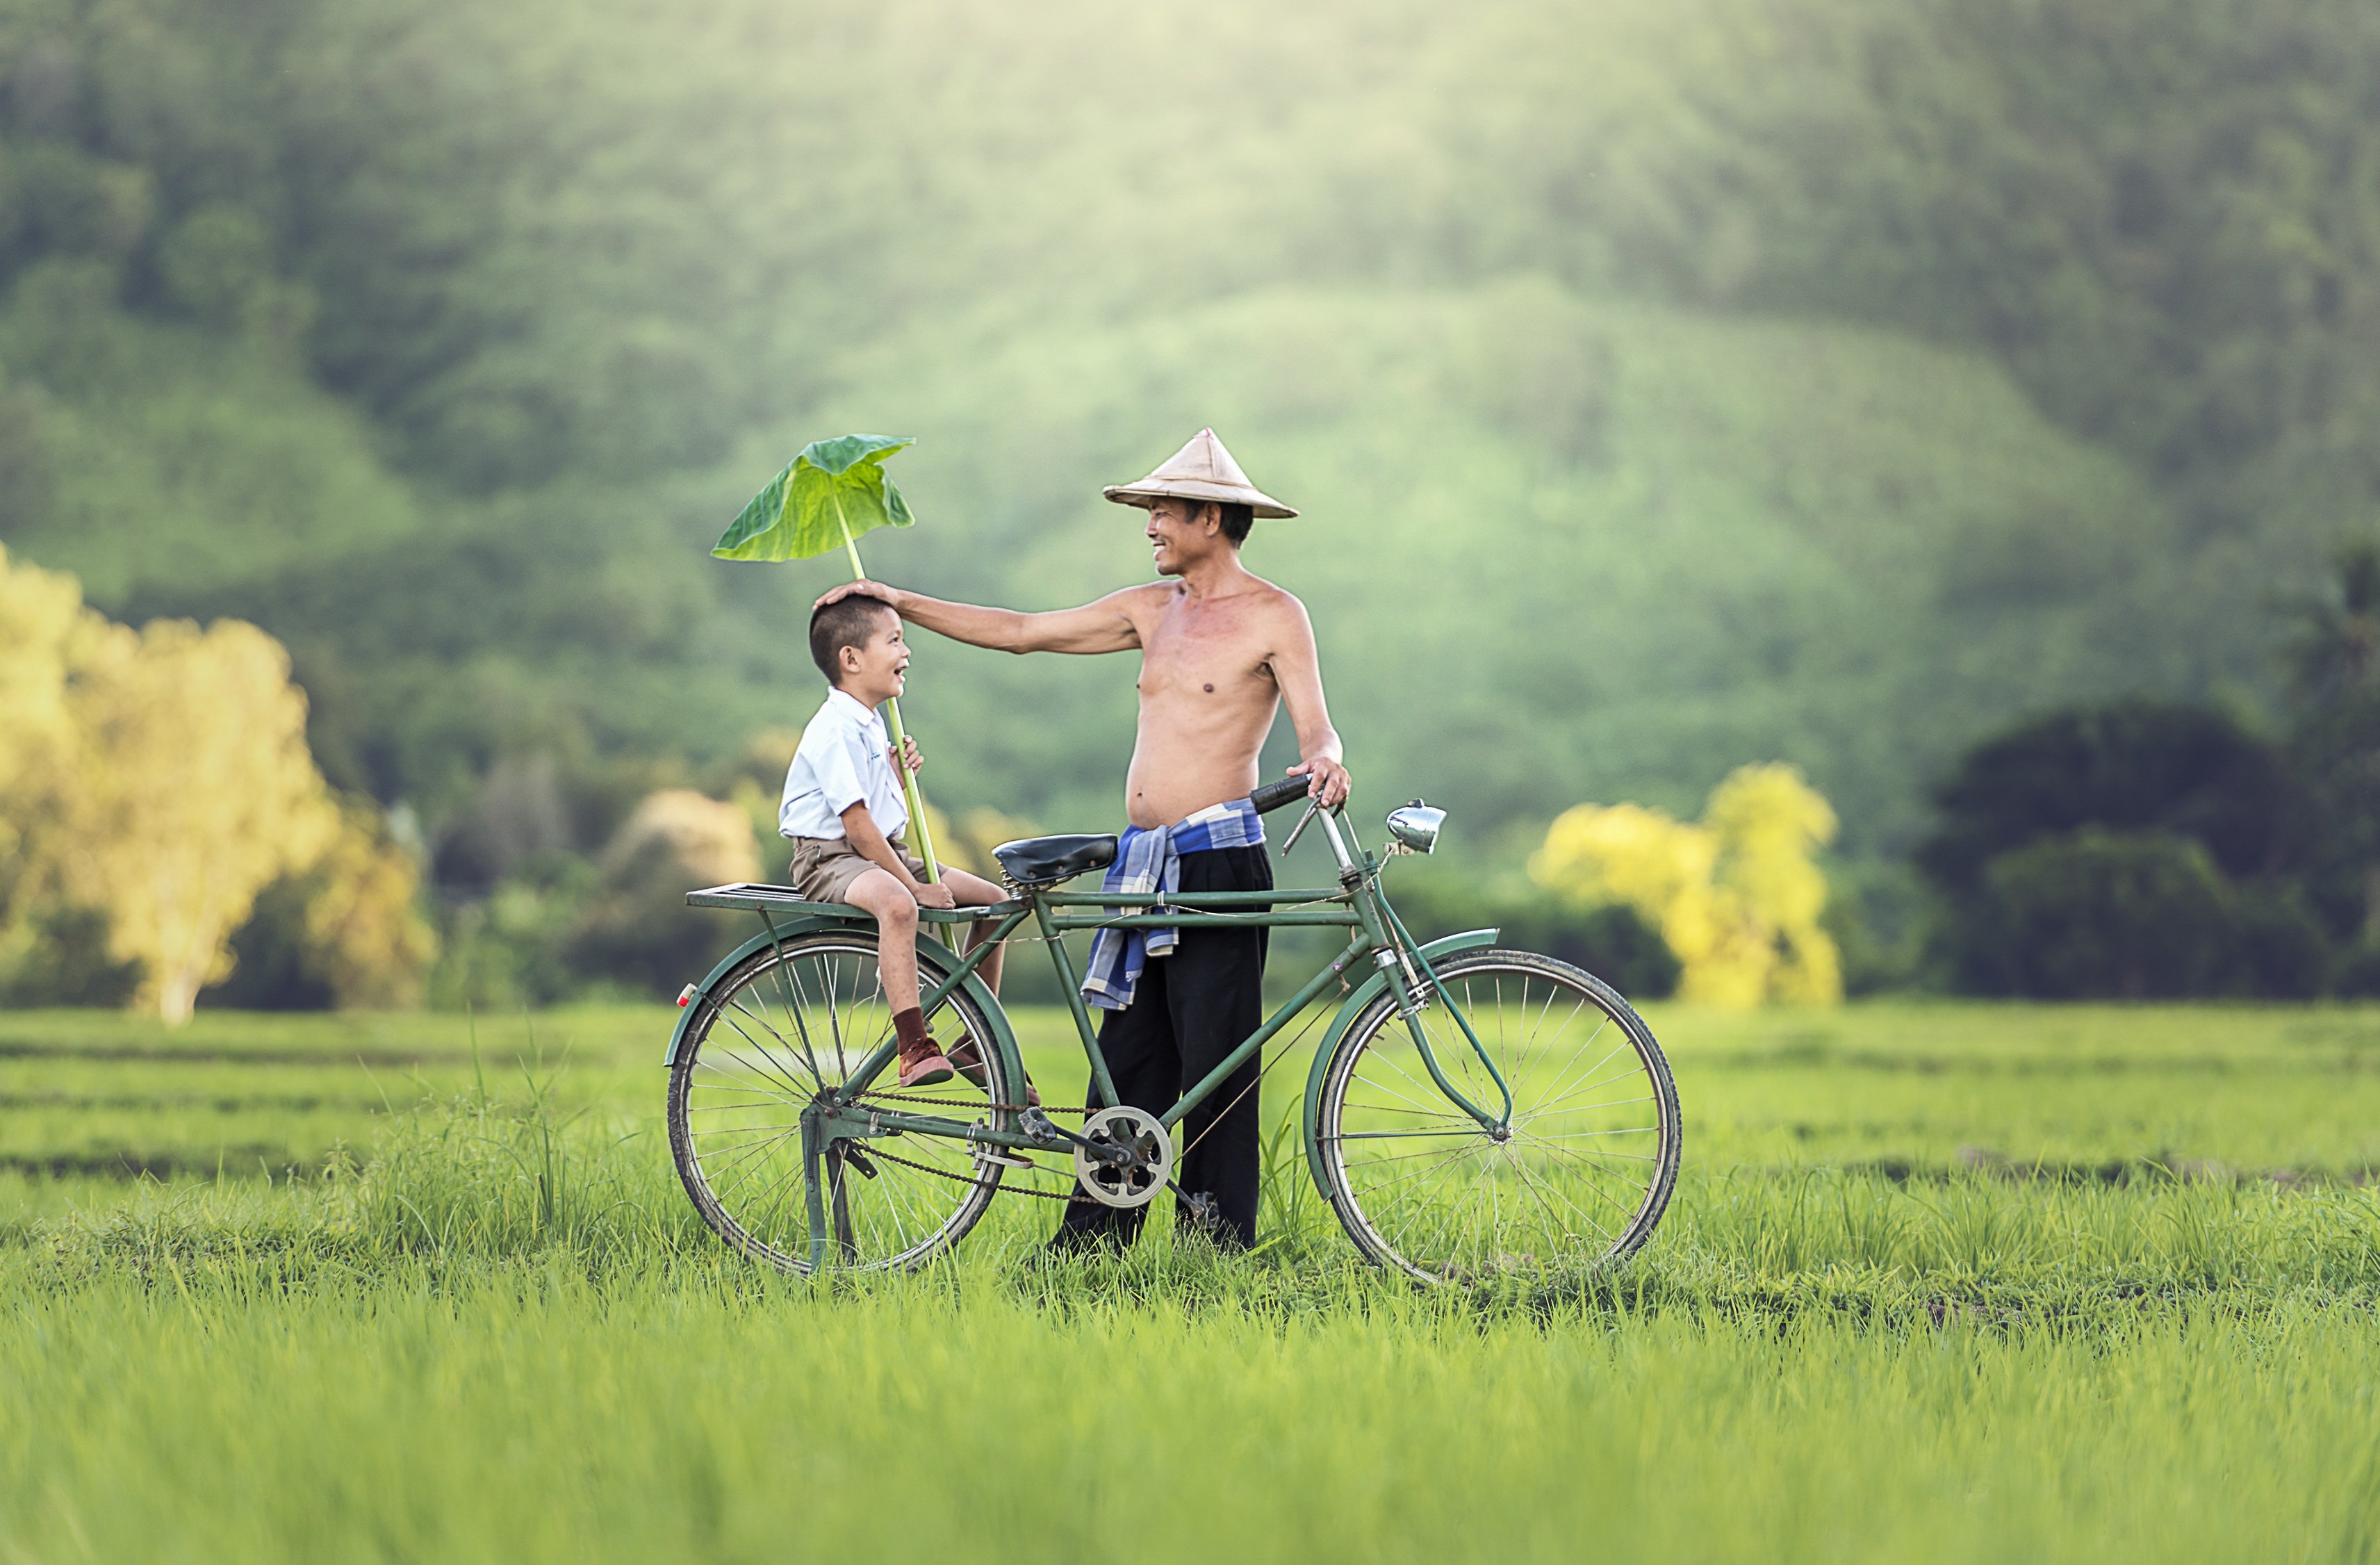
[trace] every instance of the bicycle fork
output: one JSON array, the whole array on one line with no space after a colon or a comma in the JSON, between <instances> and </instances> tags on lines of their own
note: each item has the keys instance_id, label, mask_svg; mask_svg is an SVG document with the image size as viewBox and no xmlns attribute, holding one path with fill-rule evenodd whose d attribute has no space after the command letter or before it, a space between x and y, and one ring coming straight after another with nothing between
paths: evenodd
<instances>
[{"instance_id":1,"label":"bicycle fork","mask_svg":"<svg viewBox=\"0 0 2380 1565\"><path fill-rule=\"evenodd\" d=\"M1493 1137L1500 1141L1508 1134L1514 1104L1509 1085L1452 997L1438 978L1426 955L1378 888L1378 861L1362 854L1360 843L1352 855L1331 812L1317 815L1363 924L1364 935L1374 948L1374 961L1385 979L1424 1064L1438 1087ZM1500 1112L1492 1113L1475 1103L1447 1077L1420 1018L1433 991L1461 1029L1471 1049L1487 1071L1502 1100Z\"/></svg>"}]
</instances>

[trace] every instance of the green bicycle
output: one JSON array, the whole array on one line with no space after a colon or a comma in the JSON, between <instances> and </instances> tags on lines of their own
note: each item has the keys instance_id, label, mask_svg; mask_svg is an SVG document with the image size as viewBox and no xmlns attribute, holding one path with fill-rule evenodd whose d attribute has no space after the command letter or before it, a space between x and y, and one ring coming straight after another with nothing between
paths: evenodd
<instances>
[{"instance_id":1,"label":"green bicycle","mask_svg":"<svg viewBox=\"0 0 2380 1565\"><path fill-rule=\"evenodd\" d=\"M1115 836L1051 836L996 849L1012 896L993 907L924 911L918 951L924 1011L963 1074L935 1087L903 1092L892 1086L893 1035L876 970L876 926L860 909L800 901L787 887L737 883L688 893L691 905L756 912L764 928L685 993L668 1052L670 1145L686 1189L710 1226L742 1254L795 1274L916 1268L957 1244L1002 1191L1142 1207L1173 1185L1178 1123L1251 1058L1269 1072L1297 1042L1261 1055L1330 990L1345 992L1312 1056L1301 1125L1308 1173L1352 1240L1370 1261L1429 1282L1572 1269L1631 1254L1653 1233L1679 1167L1681 1126L1675 1086L1658 1041L1622 997L1587 972L1538 953L1496 949L1494 928L1416 942L1381 892L1387 858L1433 849L1444 813L1416 803L1390 813L1386 851L1366 852L1342 812L1309 803L1282 851L1318 820L1340 871L1335 888L1141 895L1059 889L1113 862ZM1062 935L1075 929L1247 925L1343 927L1348 944L1163 1115L1120 1105ZM990 951L1030 922L1048 947L1090 1067L1095 1105L1075 1110L1031 1105L1013 1025L977 971ZM1251 802L1266 811L1306 796L1302 777L1257 790ZM937 935L981 918L997 921L964 955ZM1075 1130L1052 1116L1082 1114Z\"/></svg>"}]
</instances>

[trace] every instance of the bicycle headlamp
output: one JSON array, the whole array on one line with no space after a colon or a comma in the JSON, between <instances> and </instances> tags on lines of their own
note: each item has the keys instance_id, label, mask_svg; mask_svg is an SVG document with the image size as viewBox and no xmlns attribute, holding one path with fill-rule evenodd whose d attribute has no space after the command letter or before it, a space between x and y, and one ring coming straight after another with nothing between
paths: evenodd
<instances>
[{"instance_id":1,"label":"bicycle headlamp","mask_svg":"<svg viewBox=\"0 0 2380 1565\"><path fill-rule=\"evenodd\" d=\"M1410 851L1420 854L1431 854L1446 815L1444 810L1427 806L1419 798L1410 804L1390 812L1385 819L1390 831L1399 843Z\"/></svg>"}]
</instances>

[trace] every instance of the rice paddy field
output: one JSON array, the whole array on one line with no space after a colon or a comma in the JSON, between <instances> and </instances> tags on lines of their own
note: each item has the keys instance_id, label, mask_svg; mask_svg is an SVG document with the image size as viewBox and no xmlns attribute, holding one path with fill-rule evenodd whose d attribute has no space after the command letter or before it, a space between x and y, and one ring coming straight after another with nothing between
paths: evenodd
<instances>
[{"instance_id":1,"label":"rice paddy field","mask_svg":"<svg viewBox=\"0 0 2380 1565\"><path fill-rule=\"evenodd\" d=\"M1156 1224L1127 1258L1043 1259L1048 1205L1003 1197L953 1262L911 1278L810 1286L754 1269L710 1237L677 1185L660 1125L667 1011L615 1007L500 1017L208 1015L174 1033L120 1014L0 1013L0 1558L27 1560L972 1558L2374 1560L2380 1540L2380 1010L2097 1009L1895 1004L1730 1017L1652 1008L1686 1110L1685 1169L1663 1228L1633 1264L1568 1283L1424 1291L1364 1268L1304 1182L1292 1132L1275 1139L1258 1255L1225 1258ZM1080 1076L1062 1013L1026 1014L1029 1062L1045 1086ZM1268 1086L1267 1114L1281 1123L1296 1092Z\"/></svg>"}]
</instances>

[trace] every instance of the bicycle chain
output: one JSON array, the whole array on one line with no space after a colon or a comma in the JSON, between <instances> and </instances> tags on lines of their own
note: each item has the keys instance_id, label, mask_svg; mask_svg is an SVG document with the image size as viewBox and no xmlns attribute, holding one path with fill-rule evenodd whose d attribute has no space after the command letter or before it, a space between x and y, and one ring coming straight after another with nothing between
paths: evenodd
<instances>
[{"instance_id":1,"label":"bicycle chain","mask_svg":"<svg viewBox=\"0 0 2380 1565\"><path fill-rule=\"evenodd\" d=\"M1023 1113L1038 1110L1045 1113L1066 1113L1081 1117L1091 1111L1085 1108L1067 1106L1050 1107L1023 1104L981 1103L972 1099L951 1099L894 1093L868 1091L856 1095L856 1100L878 1099L891 1104L968 1108L1001 1112Z\"/></svg>"},{"instance_id":2,"label":"bicycle chain","mask_svg":"<svg viewBox=\"0 0 2380 1565\"><path fill-rule=\"evenodd\" d=\"M1025 1113L1032 1109L1029 1105L978 1104L975 1100L931 1098L880 1092L863 1092L857 1098L907 1105L965 1108L986 1108L995 1112ZM892 1154L870 1146L865 1156L982 1189L1003 1188L997 1181L990 1183ZM1070 1201L1075 1198L1072 1192L1050 1192L1022 1185L1010 1185L1004 1187L1038 1198ZM1063 1106L1039 1110L1046 1113L1059 1112L1083 1116L1091 1111L1086 1108Z\"/></svg>"},{"instance_id":3,"label":"bicycle chain","mask_svg":"<svg viewBox=\"0 0 2380 1565\"><path fill-rule=\"evenodd\" d=\"M985 1190L996 1190L1003 1187L998 1181L988 1183L887 1153L871 1146L864 1155L870 1159L885 1161ZM1034 1197L1073 1202L1076 1197L1072 1191L1063 1192L1047 1191L1022 1185L1004 1187Z\"/></svg>"}]
</instances>

